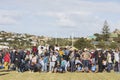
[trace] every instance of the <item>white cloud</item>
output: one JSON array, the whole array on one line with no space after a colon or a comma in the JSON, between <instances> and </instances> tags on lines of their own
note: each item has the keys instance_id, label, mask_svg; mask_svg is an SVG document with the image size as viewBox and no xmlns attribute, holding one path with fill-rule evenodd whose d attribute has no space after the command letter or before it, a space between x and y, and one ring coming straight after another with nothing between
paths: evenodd
<instances>
[{"instance_id":1,"label":"white cloud","mask_svg":"<svg viewBox=\"0 0 120 80\"><path fill-rule=\"evenodd\" d=\"M49 18L49 16L55 19L56 19L54 23L53 21L54 25L58 26L69 27L74 27L78 24L71 18L75 16L79 17L77 16L83 17L92 15L92 13L91 12L83 11L74 11L70 12L72 11L67 11L59 12L55 11L57 12L42 12L34 13L34 16L48 16Z\"/></svg>"},{"instance_id":2,"label":"white cloud","mask_svg":"<svg viewBox=\"0 0 120 80\"><path fill-rule=\"evenodd\" d=\"M62 31L63 27L66 28L66 32L68 29L68 33L71 30L77 31L83 34L84 33L88 34L86 33L96 32L100 31L100 30L103 25L105 19L109 19L112 23L113 27L114 26L116 25L119 29L119 23L114 23L117 22L119 19L119 17L117 17L113 19L113 17L118 16L120 13L120 8L119 10L120 4L120 2L113 2L112 0L108 1L103 1L96 0L95 2L90 0L11 0L2 0L4 1L0 1L0 7L7 10L0 10L0 24L17 24L20 20L22 24L19 26L29 26L32 28L34 24L34 26L45 26L46 28L50 28L47 26L53 26L54 28L55 29L53 30ZM48 31L52 30L53 29L48 29ZM44 31L44 29L40 31L38 32ZM22 18L21 20L17 18ZM30 25L31 23L32 25ZM109 24L109 21L108 22Z\"/></svg>"},{"instance_id":3,"label":"white cloud","mask_svg":"<svg viewBox=\"0 0 120 80\"><path fill-rule=\"evenodd\" d=\"M76 25L75 22L70 19L69 16L64 15L60 15L59 17L58 15L58 19L56 24L59 26L67 26L65 27L70 26L75 26Z\"/></svg>"},{"instance_id":4,"label":"white cloud","mask_svg":"<svg viewBox=\"0 0 120 80\"><path fill-rule=\"evenodd\" d=\"M116 21L115 27L116 29L120 29L120 19L117 23Z\"/></svg>"},{"instance_id":5,"label":"white cloud","mask_svg":"<svg viewBox=\"0 0 120 80\"><path fill-rule=\"evenodd\" d=\"M15 0L9 1L9 0L7 1L2 1L1 5L3 4L7 6L8 5L12 6L16 6L23 9L24 10L29 10L33 11L31 10L36 11L34 10L39 11L37 10L44 11L70 11L71 9L71 12L74 11L72 12L77 11L82 11L80 10L85 11L100 12L105 12L120 13L120 8L119 10L120 4L119 2L115 2L114 0L112 1L113 0L108 1L104 2L106 1L94 1L96 2L89 0Z\"/></svg>"},{"instance_id":6,"label":"white cloud","mask_svg":"<svg viewBox=\"0 0 120 80\"><path fill-rule=\"evenodd\" d=\"M18 18L19 20L24 14L22 12L14 10L6 10L0 9L0 25L8 25L20 23L19 22Z\"/></svg>"},{"instance_id":7,"label":"white cloud","mask_svg":"<svg viewBox=\"0 0 120 80\"><path fill-rule=\"evenodd\" d=\"M7 25L16 24L18 22L16 20L10 17L8 17L0 16L0 25Z\"/></svg>"},{"instance_id":8,"label":"white cloud","mask_svg":"<svg viewBox=\"0 0 120 80\"><path fill-rule=\"evenodd\" d=\"M18 10L10 10L0 9L0 15L9 16L16 17L24 15L23 14L23 12Z\"/></svg>"}]
</instances>

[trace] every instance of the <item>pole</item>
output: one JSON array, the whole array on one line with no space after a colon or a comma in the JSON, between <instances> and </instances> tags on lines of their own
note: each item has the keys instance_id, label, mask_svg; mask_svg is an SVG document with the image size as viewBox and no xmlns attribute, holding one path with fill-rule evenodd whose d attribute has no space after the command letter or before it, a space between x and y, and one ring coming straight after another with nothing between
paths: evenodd
<instances>
[{"instance_id":1,"label":"pole","mask_svg":"<svg viewBox=\"0 0 120 80\"><path fill-rule=\"evenodd\" d=\"M57 44L58 43L57 38L57 32L56 35L55 44Z\"/></svg>"}]
</instances>

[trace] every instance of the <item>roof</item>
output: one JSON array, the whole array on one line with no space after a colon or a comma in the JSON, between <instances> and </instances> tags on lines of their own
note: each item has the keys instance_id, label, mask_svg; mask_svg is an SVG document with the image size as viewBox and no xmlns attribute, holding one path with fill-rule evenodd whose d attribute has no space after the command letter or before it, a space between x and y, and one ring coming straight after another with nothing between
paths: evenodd
<instances>
[{"instance_id":1,"label":"roof","mask_svg":"<svg viewBox=\"0 0 120 80\"><path fill-rule=\"evenodd\" d=\"M112 33L111 32L110 37L118 37L118 34L116 33Z\"/></svg>"}]
</instances>

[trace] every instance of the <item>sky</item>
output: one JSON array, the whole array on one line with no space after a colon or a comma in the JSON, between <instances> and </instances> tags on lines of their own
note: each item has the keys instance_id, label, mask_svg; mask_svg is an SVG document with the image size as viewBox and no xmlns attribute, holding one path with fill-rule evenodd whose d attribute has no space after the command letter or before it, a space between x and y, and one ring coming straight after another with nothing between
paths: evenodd
<instances>
[{"instance_id":1,"label":"sky","mask_svg":"<svg viewBox=\"0 0 120 80\"><path fill-rule=\"evenodd\" d=\"M68 37L72 36L79 37L85 37L93 35L95 33L101 33L105 20L107 20L111 32L116 29L120 29L120 0L0 0L0 31L4 30L4 31L21 33L25 33L37 35L41 36L42 35L50 37Z\"/></svg>"}]
</instances>

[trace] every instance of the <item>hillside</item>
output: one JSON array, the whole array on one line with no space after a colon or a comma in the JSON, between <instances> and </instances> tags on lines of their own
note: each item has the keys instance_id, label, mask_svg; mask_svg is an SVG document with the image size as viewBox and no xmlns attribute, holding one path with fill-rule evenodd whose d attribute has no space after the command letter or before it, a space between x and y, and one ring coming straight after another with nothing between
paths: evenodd
<instances>
[{"instance_id":1,"label":"hillside","mask_svg":"<svg viewBox=\"0 0 120 80\"><path fill-rule=\"evenodd\" d=\"M42 40L47 41L49 38L43 36L39 36L27 34L14 33L10 32L0 31L0 45L4 46L13 47L29 47L35 44L39 44L41 41Z\"/></svg>"}]
</instances>

